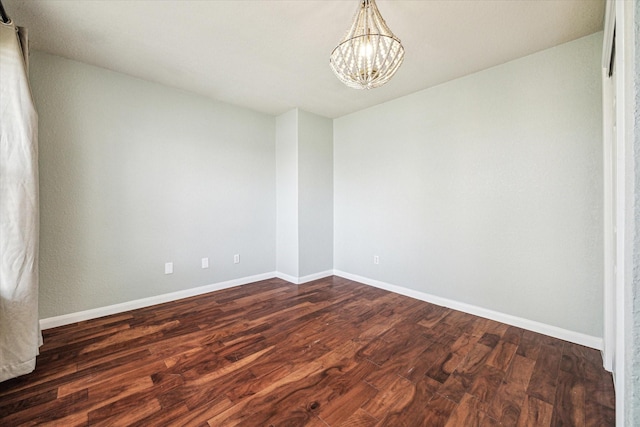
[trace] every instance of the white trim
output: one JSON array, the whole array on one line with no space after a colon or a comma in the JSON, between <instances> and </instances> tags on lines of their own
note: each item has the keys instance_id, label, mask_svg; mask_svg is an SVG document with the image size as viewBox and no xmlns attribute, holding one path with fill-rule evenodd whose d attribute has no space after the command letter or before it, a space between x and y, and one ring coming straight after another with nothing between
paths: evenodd
<instances>
[{"instance_id":1,"label":"white trim","mask_svg":"<svg viewBox=\"0 0 640 427\"><path fill-rule=\"evenodd\" d=\"M616 305L615 291L616 275L615 270L616 260L614 255L616 246L615 225L617 219L614 202L616 194L615 187L617 172L614 168L615 138L613 134L613 124L615 116L615 108L614 104L615 90L613 77L609 77L610 63L613 41L613 27L615 23L615 11L612 3L608 1L605 22L605 35L603 41L602 80L603 140L603 239L604 265L603 302L603 344L602 355L604 368L610 371L614 370Z\"/></svg>"},{"instance_id":2,"label":"white trim","mask_svg":"<svg viewBox=\"0 0 640 427\"><path fill-rule=\"evenodd\" d=\"M310 282L316 280L328 277L334 275L334 271L332 270L327 270L325 271L305 276L299 277L298 280L298 284L302 284Z\"/></svg>"},{"instance_id":3,"label":"white trim","mask_svg":"<svg viewBox=\"0 0 640 427\"><path fill-rule=\"evenodd\" d=\"M411 289L356 275L344 272L338 270L334 270L334 275L365 284L424 301L482 317L529 330L578 344L597 349L601 349L603 344L601 338L588 335L572 331L535 321L495 311L450 299L440 297Z\"/></svg>"},{"instance_id":4,"label":"white trim","mask_svg":"<svg viewBox=\"0 0 640 427\"><path fill-rule=\"evenodd\" d=\"M255 275L188 289L111 305L53 317L41 319L40 326L42 330L48 329L106 316L146 307L182 299L215 291L243 285L276 277L295 284L302 284L334 275L332 270L325 271L297 278L280 272L272 272Z\"/></svg>"},{"instance_id":5,"label":"white trim","mask_svg":"<svg viewBox=\"0 0 640 427\"><path fill-rule=\"evenodd\" d=\"M331 276L334 274L333 270L327 270L322 272L311 274L306 276L298 277L292 276L284 273L278 272L275 273L275 276L283 280L285 280L291 283L298 284L302 284L306 283Z\"/></svg>"},{"instance_id":6,"label":"white trim","mask_svg":"<svg viewBox=\"0 0 640 427\"><path fill-rule=\"evenodd\" d=\"M286 281L294 284L298 284L298 278L294 276L289 275L284 273L279 272L275 272L275 277L279 278Z\"/></svg>"},{"instance_id":7,"label":"white trim","mask_svg":"<svg viewBox=\"0 0 640 427\"><path fill-rule=\"evenodd\" d=\"M422 292L353 274L337 270L329 270L298 278L278 272L265 273L189 289L102 307L39 320L43 330L110 315L190 297L228 288L247 284L276 277L298 285L334 275L424 301L497 321L597 349L602 349L602 339L538 322L502 313L465 303L440 297Z\"/></svg>"},{"instance_id":8,"label":"white trim","mask_svg":"<svg viewBox=\"0 0 640 427\"><path fill-rule=\"evenodd\" d=\"M276 277L276 272L270 272L231 280L203 286L164 294L97 308L43 319L40 320L40 326L43 330L110 315L182 299L215 291L269 279Z\"/></svg>"},{"instance_id":9,"label":"white trim","mask_svg":"<svg viewBox=\"0 0 640 427\"><path fill-rule=\"evenodd\" d=\"M628 305L631 305L631 295L627 294L633 287L633 246L635 221L634 214L634 181L635 177L634 150L634 94L635 62L634 15L636 3L629 1L615 1L616 25L616 94L617 98L616 119L616 143L620 150L618 155L621 165L617 182L619 195L622 200L618 200L618 251L617 255L619 259L616 284L616 344L613 376L616 395L616 426L623 426L627 425L627 410L628 400L632 397L627 389L626 379L627 371L627 352L633 350L626 338L632 327Z\"/></svg>"}]
</instances>

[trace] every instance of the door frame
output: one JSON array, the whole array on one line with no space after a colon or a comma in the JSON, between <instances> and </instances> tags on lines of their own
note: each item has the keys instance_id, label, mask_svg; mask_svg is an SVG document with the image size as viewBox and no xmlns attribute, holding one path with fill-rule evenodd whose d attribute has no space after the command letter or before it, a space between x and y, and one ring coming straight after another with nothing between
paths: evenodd
<instances>
[{"instance_id":1,"label":"door frame","mask_svg":"<svg viewBox=\"0 0 640 427\"><path fill-rule=\"evenodd\" d=\"M634 246L635 222L635 204L640 202L634 195L635 168L634 141L635 132L634 125L634 84L640 84L640 79L635 74L635 43L634 34L636 2L607 0L605 12L605 24L603 46L603 134L604 190L604 263L605 267L604 288L604 305L603 358L604 366L612 371L616 396L616 426L624 426L628 392L625 381L627 357L637 350L638 343L629 343L627 339L632 331L632 311L633 270L640 265L634 265L634 251L640 251L640 246ZM615 80L608 77L612 50L615 63ZM614 146L616 157L613 163ZM613 104L614 95L617 103Z\"/></svg>"},{"instance_id":2,"label":"door frame","mask_svg":"<svg viewBox=\"0 0 640 427\"><path fill-rule=\"evenodd\" d=\"M614 162L614 146L617 142L613 135L612 127L616 113L614 105L614 97L616 90L611 73L615 68L614 59L615 27L616 23L615 2L608 0L606 4L603 44L602 65L603 146L603 160L604 246L604 274L603 311L604 315L603 330L603 346L602 350L603 366L609 371L613 371L616 351L616 284L617 280L616 267L617 262L615 249L617 248L616 229L617 218L615 214L618 200L614 197L620 194L617 190L617 169Z\"/></svg>"}]
</instances>

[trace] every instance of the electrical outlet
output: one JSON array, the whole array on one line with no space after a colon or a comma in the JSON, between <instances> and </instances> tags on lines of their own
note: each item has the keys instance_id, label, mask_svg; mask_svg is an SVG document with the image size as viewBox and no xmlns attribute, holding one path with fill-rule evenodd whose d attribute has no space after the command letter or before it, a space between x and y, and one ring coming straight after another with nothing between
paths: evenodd
<instances>
[{"instance_id":1,"label":"electrical outlet","mask_svg":"<svg viewBox=\"0 0 640 427\"><path fill-rule=\"evenodd\" d=\"M173 274L173 264L172 262L169 262L165 263L165 274Z\"/></svg>"},{"instance_id":2,"label":"electrical outlet","mask_svg":"<svg viewBox=\"0 0 640 427\"><path fill-rule=\"evenodd\" d=\"M380 264L379 263L379 257L378 255L374 255L373 258L373 263L376 265Z\"/></svg>"},{"instance_id":3,"label":"electrical outlet","mask_svg":"<svg viewBox=\"0 0 640 427\"><path fill-rule=\"evenodd\" d=\"M235 264L241 263L240 262L240 256L239 254L235 254L233 258L234 265Z\"/></svg>"},{"instance_id":4,"label":"electrical outlet","mask_svg":"<svg viewBox=\"0 0 640 427\"><path fill-rule=\"evenodd\" d=\"M201 259L201 265L202 269L208 269L209 267L209 258L206 257Z\"/></svg>"}]
</instances>

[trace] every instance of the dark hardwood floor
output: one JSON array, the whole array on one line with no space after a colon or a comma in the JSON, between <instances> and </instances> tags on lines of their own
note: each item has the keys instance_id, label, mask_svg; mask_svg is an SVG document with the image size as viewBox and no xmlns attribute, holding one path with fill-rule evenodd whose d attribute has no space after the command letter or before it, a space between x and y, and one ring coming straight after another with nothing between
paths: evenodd
<instances>
[{"instance_id":1,"label":"dark hardwood floor","mask_svg":"<svg viewBox=\"0 0 640 427\"><path fill-rule=\"evenodd\" d=\"M44 331L44 342L35 373L0 383L0 426L45 425L234 426L558 426L614 426L614 394L611 375L603 370L598 351L525 330L434 305L336 277L297 286L275 279Z\"/></svg>"}]
</instances>

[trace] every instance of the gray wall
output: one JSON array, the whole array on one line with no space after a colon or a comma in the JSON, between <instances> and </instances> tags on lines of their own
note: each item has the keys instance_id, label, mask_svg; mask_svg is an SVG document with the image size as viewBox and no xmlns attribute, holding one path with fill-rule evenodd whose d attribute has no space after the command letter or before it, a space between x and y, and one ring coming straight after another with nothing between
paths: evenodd
<instances>
[{"instance_id":1,"label":"gray wall","mask_svg":"<svg viewBox=\"0 0 640 427\"><path fill-rule=\"evenodd\" d=\"M293 277L298 277L299 269L298 230L298 110L292 110L281 115L276 118L276 153L277 217L277 224L276 228L277 236L277 271Z\"/></svg>"},{"instance_id":2,"label":"gray wall","mask_svg":"<svg viewBox=\"0 0 640 427\"><path fill-rule=\"evenodd\" d=\"M333 264L333 120L295 109L276 117L277 217L277 271L296 281L301 277L332 270Z\"/></svg>"},{"instance_id":3,"label":"gray wall","mask_svg":"<svg viewBox=\"0 0 640 427\"><path fill-rule=\"evenodd\" d=\"M600 72L601 32L587 37L335 120L334 125L334 269L598 337L602 337L603 242L602 237L602 125ZM379 255L380 265L373 265L373 255Z\"/></svg>"},{"instance_id":4,"label":"gray wall","mask_svg":"<svg viewBox=\"0 0 640 427\"><path fill-rule=\"evenodd\" d=\"M275 267L275 122L273 117L234 107L181 91L47 54L33 52L31 58L31 84L39 116L41 221L40 272L40 313L43 318L84 310L272 271ZM174 275L164 275L164 264L167 260L174 262ZM201 269L202 257L210 257L210 269ZM233 254L241 254L241 264L233 264Z\"/></svg>"},{"instance_id":5,"label":"gray wall","mask_svg":"<svg viewBox=\"0 0 640 427\"><path fill-rule=\"evenodd\" d=\"M299 276L305 276L333 269L333 120L298 110L299 127L298 131L299 139L298 153L299 167L298 173L299 187L298 205L299 237Z\"/></svg>"},{"instance_id":6,"label":"gray wall","mask_svg":"<svg viewBox=\"0 0 640 427\"><path fill-rule=\"evenodd\" d=\"M599 59L602 34L597 34L332 121L296 109L276 118L223 104L188 93L42 53L32 54L32 86L40 117L41 236L41 317L45 318L277 270L297 278L331 268L595 336L602 336L602 223L601 116ZM163 275L163 264L173 260L175 274ZM200 258L210 257L211 269L200 269ZM234 253L241 254L241 264L232 264ZM373 255L380 256L380 265L373 265Z\"/></svg>"}]
</instances>

